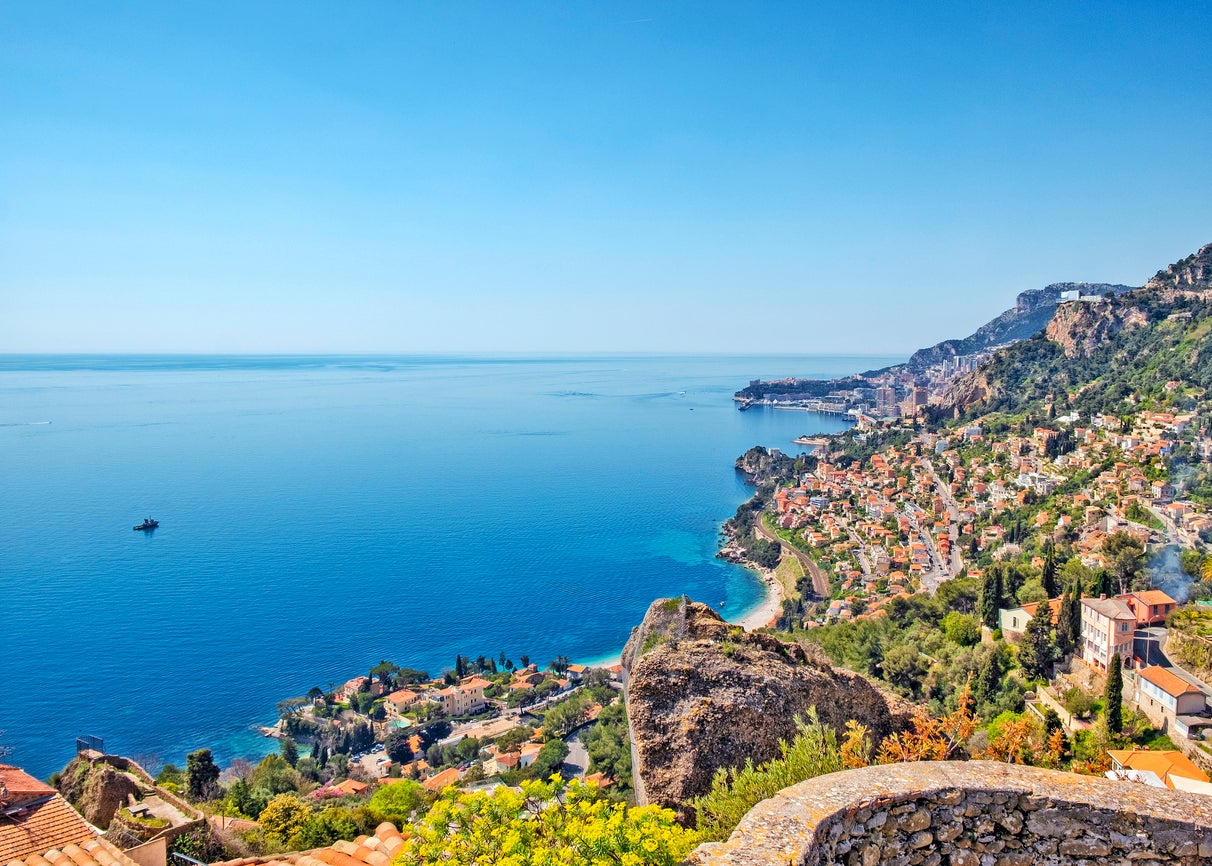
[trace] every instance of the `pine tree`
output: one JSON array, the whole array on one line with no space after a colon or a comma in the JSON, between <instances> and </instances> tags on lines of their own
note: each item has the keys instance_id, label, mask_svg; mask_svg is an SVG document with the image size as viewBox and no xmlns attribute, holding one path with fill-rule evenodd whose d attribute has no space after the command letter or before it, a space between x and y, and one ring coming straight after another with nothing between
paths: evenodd
<instances>
[{"instance_id":1,"label":"pine tree","mask_svg":"<svg viewBox=\"0 0 1212 866\"><path fill-rule=\"evenodd\" d=\"M297 745L295 741L290 737L284 737L280 742L280 751L283 758L290 766L294 767L298 763L299 755Z\"/></svg>"},{"instance_id":2,"label":"pine tree","mask_svg":"<svg viewBox=\"0 0 1212 866\"><path fill-rule=\"evenodd\" d=\"M1123 731L1122 707L1122 690L1123 686L1121 657L1117 653L1112 655L1108 670L1106 685L1104 692L1105 716L1108 730L1116 735Z\"/></svg>"},{"instance_id":3,"label":"pine tree","mask_svg":"<svg viewBox=\"0 0 1212 866\"><path fill-rule=\"evenodd\" d=\"M1027 679L1031 680L1051 677L1055 648L1052 635L1050 606L1041 602L1026 628L1023 641L1019 653L1019 662Z\"/></svg>"}]
</instances>

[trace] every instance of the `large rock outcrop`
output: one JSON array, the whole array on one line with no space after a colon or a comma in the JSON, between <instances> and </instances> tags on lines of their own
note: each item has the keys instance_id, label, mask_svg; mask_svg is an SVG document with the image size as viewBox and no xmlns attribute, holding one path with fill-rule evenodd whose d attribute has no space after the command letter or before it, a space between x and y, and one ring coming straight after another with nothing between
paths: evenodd
<instances>
[{"instance_id":1,"label":"large rock outcrop","mask_svg":"<svg viewBox=\"0 0 1212 866\"><path fill-rule=\"evenodd\" d=\"M94 763L82 758L75 758L67 765L60 775L58 784L59 792L88 822L103 829L108 828L117 810L127 805L131 798L140 799L143 792L141 787L130 774L118 770L104 763Z\"/></svg>"},{"instance_id":2,"label":"large rock outcrop","mask_svg":"<svg viewBox=\"0 0 1212 866\"><path fill-rule=\"evenodd\" d=\"M707 792L717 769L743 765L748 758L759 764L779 755L779 741L794 738L796 717L815 707L822 721L840 731L852 719L869 727L875 741L907 726L910 708L897 698L882 693L860 675L835 669L803 646L730 625L705 605L674 598L655 601L624 649L623 663L628 675L628 713L634 740L634 771L648 801L675 809L683 820L693 820L684 801Z\"/></svg>"},{"instance_id":3,"label":"large rock outcrop","mask_svg":"<svg viewBox=\"0 0 1212 866\"><path fill-rule=\"evenodd\" d=\"M1147 314L1134 304L1113 300L1104 300L1097 302L1073 302L1059 306L1045 331L1047 338L1060 346L1067 358L1088 357L1125 329L1148 326Z\"/></svg>"}]
</instances>

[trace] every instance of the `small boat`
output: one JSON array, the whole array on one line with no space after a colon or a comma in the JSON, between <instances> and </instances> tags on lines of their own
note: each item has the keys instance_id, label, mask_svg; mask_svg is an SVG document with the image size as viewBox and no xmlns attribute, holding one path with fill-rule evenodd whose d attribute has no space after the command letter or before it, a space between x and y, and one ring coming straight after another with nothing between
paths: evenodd
<instances>
[{"instance_id":1,"label":"small boat","mask_svg":"<svg viewBox=\"0 0 1212 866\"><path fill-rule=\"evenodd\" d=\"M156 529L159 525L158 521L148 517L140 524L133 527L134 531L150 531Z\"/></svg>"}]
</instances>

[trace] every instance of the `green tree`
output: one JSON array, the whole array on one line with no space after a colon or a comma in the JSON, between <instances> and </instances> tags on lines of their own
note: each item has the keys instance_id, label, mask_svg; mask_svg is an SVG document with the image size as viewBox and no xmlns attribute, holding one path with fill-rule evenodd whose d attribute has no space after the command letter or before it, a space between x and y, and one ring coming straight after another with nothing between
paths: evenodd
<instances>
[{"instance_id":1,"label":"green tree","mask_svg":"<svg viewBox=\"0 0 1212 866\"><path fill-rule=\"evenodd\" d=\"M265 833L270 836L279 844L289 845L292 838L299 834L308 818L312 816L312 808L292 794L283 793L273 797L259 815L257 819Z\"/></svg>"},{"instance_id":2,"label":"green tree","mask_svg":"<svg viewBox=\"0 0 1212 866\"><path fill-rule=\"evenodd\" d=\"M1035 614L1028 623L1019 650L1019 662L1024 674L1028 680L1047 679L1051 674L1055 651L1055 647L1052 634L1050 605L1040 604L1037 608Z\"/></svg>"},{"instance_id":3,"label":"green tree","mask_svg":"<svg viewBox=\"0 0 1212 866\"><path fill-rule=\"evenodd\" d=\"M1070 613L1070 617L1068 625L1070 638L1076 650L1080 645L1081 633L1081 617L1082 607L1081 603L1082 593L1082 585L1079 580L1074 582L1073 591L1073 603Z\"/></svg>"},{"instance_id":4,"label":"green tree","mask_svg":"<svg viewBox=\"0 0 1212 866\"><path fill-rule=\"evenodd\" d=\"M1072 653L1075 647L1074 638L1071 632L1074 602L1070 592L1066 589L1061 598L1061 602L1058 614L1058 619L1054 632L1057 655L1063 659Z\"/></svg>"},{"instance_id":5,"label":"green tree","mask_svg":"<svg viewBox=\"0 0 1212 866\"><path fill-rule=\"evenodd\" d=\"M391 822L401 827L410 822L416 814L426 807L430 796L421 783L406 779L401 781L383 785L376 790L368 805L375 813L378 820Z\"/></svg>"},{"instance_id":6,"label":"green tree","mask_svg":"<svg viewBox=\"0 0 1212 866\"><path fill-rule=\"evenodd\" d=\"M249 779L249 783L254 792L262 792L267 798L283 793L297 791L299 787L299 777L292 767L279 755L270 754L266 756L254 769Z\"/></svg>"},{"instance_id":7,"label":"green tree","mask_svg":"<svg viewBox=\"0 0 1212 866\"><path fill-rule=\"evenodd\" d=\"M981 635L980 624L975 618L952 610L942 618L941 626L946 637L953 642L961 646L972 646L978 643Z\"/></svg>"},{"instance_id":8,"label":"green tree","mask_svg":"<svg viewBox=\"0 0 1212 866\"><path fill-rule=\"evenodd\" d=\"M563 763L569 752L569 746L561 740L557 739L545 743L539 752L529 770L533 778L544 779L560 773Z\"/></svg>"},{"instance_id":9,"label":"green tree","mask_svg":"<svg viewBox=\"0 0 1212 866\"><path fill-rule=\"evenodd\" d=\"M994 647L985 657L980 666L973 688L973 695L979 706L994 701L1000 691L1004 670L1002 662L1002 653L999 647Z\"/></svg>"},{"instance_id":10,"label":"green tree","mask_svg":"<svg viewBox=\"0 0 1212 866\"><path fill-rule=\"evenodd\" d=\"M1022 584L1017 593L1017 599L1020 605L1024 605L1032 603L1043 603L1048 601L1050 597L1048 593L1040 581L1033 579L1029 579Z\"/></svg>"},{"instance_id":11,"label":"green tree","mask_svg":"<svg viewBox=\"0 0 1212 866\"><path fill-rule=\"evenodd\" d=\"M1048 599L1054 598L1058 592L1057 579L1057 569L1055 549L1053 545L1048 544L1045 554L1045 558L1040 581Z\"/></svg>"},{"instance_id":12,"label":"green tree","mask_svg":"<svg viewBox=\"0 0 1212 866\"><path fill-rule=\"evenodd\" d=\"M990 567L984 572L980 604L981 620L986 627L995 630L998 626L998 612L1001 606L1002 592L1001 574L1000 570Z\"/></svg>"},{"instance_id":13,"label":"green tree","mask_svg":"<svg viewBox=\"0 0 1212 866\"><path fill-rule=\"evenodd\" d=\"M1120 734L1123 729L1122 702L1122 691L1123 685L1121 660L1119 654L1112 655L1109 665L1104 693L1105 715L1108 730L1113 734Z\"/></svg>"},{"instance_id":14,"label":"green tree","mask_svg":"<svg viewBox=\"0 0 1212 866\"><path fill-rule=\"evenodd\" d=\"M191 799L200 801L211 800L220 794L218 782L220 771L213 759L210 749L200 749L187 755L186 778L186 788L187 794Z\"/></svg>"},{"instance_id":15,"label":"green tree","mask_svg":"<svg viewBox=\"0 0 1212 866\"><path fill-rule=\"evenodd\" d=\"M291 737L287 736L280 739L280 753L282 757L290 766L295 767L299 759L299 752L296 742Z\"/></svg>"}]
</instances>

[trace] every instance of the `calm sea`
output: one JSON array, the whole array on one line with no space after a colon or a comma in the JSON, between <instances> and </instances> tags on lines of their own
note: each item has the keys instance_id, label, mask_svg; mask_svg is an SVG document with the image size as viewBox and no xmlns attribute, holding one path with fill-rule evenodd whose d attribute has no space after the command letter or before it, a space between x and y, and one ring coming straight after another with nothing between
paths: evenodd
<instances>
[{"instance_id":1,"label":"calm sea","mask_svg":"<svg viewBox=\"0 0 1212 866\"><path fill-rule=\"evenodd\" d=\"M731 467L734 458L755 443L796 451L792 437L843 428L842 420L793 411L737 411L729 396L753 377L841 375L897 361L882 357L628 357L536 359L471 357L164 357L0 356L0 741L14 748L8 760L43 778L71 758L78 733L104 737L106 749L159 764L209 746L221 762L274 750L252 727L275 720L277 700L342 681L385 659L439 673L459 654L592 660L616 654L652 599L684 592L736 616L760 601L763 587L746 571L714 559L719 526L750 493ZM152 534L131 531L147 515L163 522Z\"/></svg>"}]
</instances>

